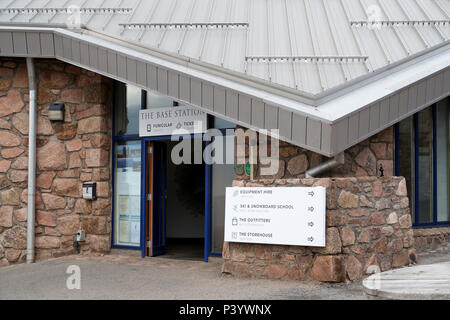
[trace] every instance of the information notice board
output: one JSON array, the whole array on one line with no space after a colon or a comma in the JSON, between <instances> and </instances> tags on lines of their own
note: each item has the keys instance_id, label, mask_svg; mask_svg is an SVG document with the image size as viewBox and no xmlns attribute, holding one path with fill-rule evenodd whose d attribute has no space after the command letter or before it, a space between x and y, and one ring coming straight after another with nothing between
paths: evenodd
<instances>
[{"instance_id":1,"label":"information notice board","mask_svg":"<svg viewBox=\"0 0 450 320\"><path fill-rule=\"evenodd\" d=\"M263 187L259 188L251 187L247 188L235 187L228 187L226 191L225 226L225 241L233 242L289 245L325 247L326 221L326 189L322 187Z\"/></svg>"}]
</instances>

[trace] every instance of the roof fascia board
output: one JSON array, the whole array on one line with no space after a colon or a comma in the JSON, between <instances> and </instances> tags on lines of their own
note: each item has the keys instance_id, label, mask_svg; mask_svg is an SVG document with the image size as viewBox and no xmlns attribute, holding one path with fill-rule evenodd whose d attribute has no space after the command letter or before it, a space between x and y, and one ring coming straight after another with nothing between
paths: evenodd
<instances>
[{"instance_id":1,"label":"roof fascia board","mask_svg":"<svg viewBox=\"0 0 450 320\"><path fill-rule=\"evenodd\" d=\"M290 112L291 130L299 128L304 129L308 138L299 139L291 132L291 136L282 136L281 139L312 151L328 156L332 156L346 149L370 136L399 121L406 116L389 118L386 122L366 133L360 131L356 136L348 137L351 129L348 121L343 142L339 137L344 120L356 115L359 122L361 112L369 110L373 104L382 101L388 100L403 89L416 83L424 83L431 76L449 67L450 59L450 45L444 46L437 50L429 53L428 57L420 56L420 63L411 63L405 68L391 69L386 76L325 103L319 107L313 107L276 94L228 79L224 79L220 74L215 73L211 74L209 69L201 70L189 60L171 56L167 57L161 53L156 56L152 54L113 42L105 38L58 28L54 29L30 27L9 27L0 27L0 31L19 32L33 32L52 33L54 38L66 38L72 41L81 42L117 53L135 60L160 67L196 79L200 79L202 83L216 85L242 94L252 101L257 100L276 108L280 114ZM137 84L120 77L116 77L108 73L84 64L78 64L73 60L58 56L55 41L55 57L61 60L121 81L130 82L133 86ZM253 129L264 129L264 125L260 126L248 120L244 121L234 118L226 118L232 121ZM201 105L192 104L209 113L221 116L227 115L208 109ZM415 113L433 101L429 99L406 115ZM293 119L298 116L303 119L299 122L295 123ZM283 124L278 117L278 128L282 128ZM20 54L14 56L34 56ZM450 73L445 73L444 81ZM141 87L145 89L152 90L146 87Z\"/></svg>"},{"instance_id":2,"label":"roof fascia board","mask_svg":"<svg viewBox=\"0 0 450 320\"><path fill-rule=\"evenodd\" d=\"M97 39L103 39L110 43L114 43L125 48L129 48L135 52L141 52L147 54L177 63L182 64L186 63L191 68L207 72L211 74L218 74L223 78L227 78L234 82L239 82L268 92L272 92L278 95L286 97L300 103L311 106L315 106L316 100L315 95L295 89L280 85L252 76L226 69L195 59L182 56L156 48L143 46L142 44L134 41L122 39L114 35L87 28L83 26L81 29L67 29L67 25L58 23L46 24L44 27L40 24L7 23L9 24L0 24L0 29L7 30L12 27L16 30L31 31L37 30L46 31L50 30L67 35L75 33L93 36Z\"/></svg>"},{"instance_id":3,"label":"roof fascia board","mask_svg":"<svg viewBox=\"0 0 450 320\"><path fill-rule=\"evenodd\" d=\"M73 33L64 29L55 29L55 32L61 35L94 44L98 46L112 50L143 61L157 65L200 79L240 92L256 97L269 104L280 105L293 112L319 120L329 121L321 113L319 109L311 105L288 98L277 94L266 88L259 88L251 85L252 81L247 81L243 83L238 82L233 79L224 78L223 73L217 72L213 72L204 68L199 68L188 59L182 59L171 55L167 57L163 54L155 55L153 51L149 50L146 53L144 48L137 51L135 48L112 42L103 37L99 38L90 34L83 34Z\"/></svg>"},{"instance_id":4,"label":"roof fascia board","mask_svg":"<svg viewBox=\"0 0 450 320\"><path fill-rule=\"evenodd\" d=\"M152 62L147 61L149 56L141 53L137 54L131 50L125 51L120 47L102 47L99 39L87 39L80 34L62 33L48 29L0 29L0 32L14 39L14 34L21 34L22 41L21 46L26 48L17 53L14 49L7 49L1 56L10 56L23 57L23 54L31 54L30 50L34 52L33 57L43 57L41 52L28 46L25 42L25 38L32 33L51 35L51 44L45 43L46 47L51 45L54 53L51 57L129 84L136 85L146 90L154 91L168 95L176 100L193 105L206 112L224 117L243 126L257 130L279 129L279 135L274 137L307 149L330 157L330 133L331 124L311 115L311 108L303 116L298 110L298 103L291 101L294 111L280 104L265 101L258 97L258 92L250 92L255 95L248 94L239 89L244 85L228 82L238 90L230 88L225 82L223 86L206 81L216 76L205 75L200 71L193 70L199 74L191 73L195 76L186 75L186 66L177 65L175 69L180 71L168 70L165 63L153 58ZM140 73L146 73L146 80L137 77L138 70L128 72L128 63L135 66L141 65ZM111 70L104 63L110 54L114 56L115 66ZM182 77L185 88L190 88L190 97L181 94ZM170 83L177 86L176 92L170 92ZM178 84L169 81L170 76L178 78ZM122 70L119 70L119 56L125 59L120 62ZM95 51L96 58L91 61L91 56ZM77 55L73 56L76 46L78 51ZM155 83L151 78L156 74ZM80 52L81 45L86 48ZM165 79L159 77L160 71ZM103 56L99 58L100 50ZM98 58L102 61L100 66ZM257 89L249 88L254 91Z\"/></svg>"},{"instance_id":5,"label":"roof fascia board","mask_svg":"<svg viewBox=\"0 0 450 320\"><path fill-rule=\"evenodd\" d=\"M328 119L334 123L345 117L353 114L364 108L384 99L408 86L413 84L450 66L450 43L446 47L440 48L438 52L435 52L426 59L421 59L420 62L411 64L407 67L395 72L394 71L382 78L372 82L364 86L332 100L320 105L319 108L323 112L329 115Z\"/></svg>"},{"instance_id":6,"label":"roof fascia board","mask_svg":"<svg viewBox=\"0 0 450 320\"><path fill-rule=\"evenodd\" d=\"M447 52L450 47L449 42L439 48L420 56L415 60L409 61L408 66L399 69L391 68L373 78L365 80L366 84L318 105L298 101L272 91L269 87L261 88L255 87L253 79L240 83L237 78L232 79L224 78L224 71L211 70L210 66L204 63L200 64L191 59L139 46L137 51L135 45L131 46L115 37L113 43L109 36L93 31L84 31L61 28L50 28L55 32L81 41L85 41L132 56L145 61L166 67L173 70L241 92L258 98L269 104L279 105L292 112L328 123L334 123L347 115L355 112L401 89L401 87L394 84L385 87L385 83L391 79L396 82L400 77L403 87L420 80L419 76L412 77L410 81L404 79L404 74L411 73L423 74L423 78L428 74L422 71L424 65L430 65L434 60L433 56L439 56L443 51ZM48 31L49 28L35 27L25 27L18 25L12 28L27 31ZM449 65L444 63L442 69ZM8 25L5 29L12 27ZM0 27L0 31L5 28Z\"/></svg>"},{"instance_id":7,"label":"roof fascia board","mask_svg":"<svg viewBox=\"0 0 450 320\"><path fill-rule=\"evenodd\" d=\"M156 57L187 67L186 71L198 70L204 72L208 75L217 75L221 81L230 80L231 85L241 83L250 88L255 88L254 95L273 104L281 104L291 111L308 114L311 112L310 108L320 107L321 109L330 102L339 101L340 97L353 94L358 89L369 86L376 81L385 79L388 75L417 64L450 47L450 40L425 50L375 71L315 95L272 83L271 82L223 68L194 59L178 55L155 48L146 47L137 42L122 39L117 36L82 26L81 29L68 29L65 24L56 23L46 24L44 28L41 24L27 24L11 22L2 26L12 27L30 31L34 30L50 30L73 37L74 33L94 37L91 41L105 40L103 47L110 48L113 43L124 49L130 48L129 55L135 55L140 52L152 57ZM333 115L322 114L313 110L312 117L326 121L334 121ZM207 81L215 82L212 78Z\"/></svg>"},{"instance_id":8,"label":"roof fascia board","mask_svg":"<svg viewBox=\"0 0 450 320\"><path fill-rule=\"evenodd\" d=\"M166 59L170 57L176 60L187 60L192 68L206 71L212 74L220 74L222 78L228 78L233 81L237 82L241 82L248 85L281 95L293 100L313 106L316 104L316 95L299 90L280 85L269 81L221 67L192 58L182 56L153 47L145 46L138 42L130 40L125 40L114 35L89 28L85 28L82 33L94 36L98 38L103 38L110 42L114 42L122 46L131 48L134 50L143 52Z\"/></svg>"},{"instance_id":9,"label":"roof fascia board","mask_svg":"<svg viewBox=\"0 0 450 320\"><path fill-rule=\"evenodd\" d=\"M195 70L205 71L208 74L214 74L220 76L221 79L230 79L233 83L238 82L274 94L279 98L288 98L284 102L288 108L295 112L300 110L290 109L288 100L293 100L302 104L313 107L322 107L326 102L331 101L364 86L369 85L375 81L382 79L391 74L416 64L437 54L443 50L450 48L450 39L435 46L431 47L372 72L317 94L311 94L298 90L283 86L252 76L219 67L196 59L184 57L156 48L150 48L142 46L142 44L134 41L124 40L114 35L86 28L83 33L91 34L97 37L105 38L108 42L114 40L122 46L130 47L133 50L143 50L153 55L157 55L165 59L171 57L176 60L181 59L187 61L189 67ZM329 121L334 121L325 116L318 115L322 120ZM272 104L277 102L267 99Z\"/></svg>"},{"instance_id":10,"label":"roof fascia board","mask_svg":"<svg viewBox=\"0 0 450 320\"><path fill-rule=\"evenodd\" d=\"M377 80L385 78L388 75L402 70L410 66L418 63L435 55L449 47L450 43L450 39L435 46L426 49L410 56L387 65L381 68L346 82L340 85L331 88L319 94L315 95L315 101L317 106L323 105L327 102L367 85Z\"/></svg>"},{"instance_id":11,"label":"roof fascia board","mask_svg":"<svg viewBox=\"0 0 450 320\"><path fill-rule=\"evenodd\" d=\"M286 97L272 92L269 87L256 87L253 80L237 81L237 78L224 78L224 71L211 70L205 66L201 67L197 64L192 63L190 59L159 52L141 47L139 50L124 43L113 42L103 36L101 37L95 36L90 33L75 32L64 28L48 28L36 27L8 26L0 26L0 31L49 32L86 42L124 54L147 62L166 67L172 70L176 71L238 91L261 99L265 102L272 104L284 106L287 110L319 120L327 120L321 115L319 110L313 105ZM30 55L15 55L25 57Z\"/></svg>"},{"instance_id":12,"label":"roof fascia board","mask_svg":"<svg viewBox=\"0 0 450 320\"><path fill-rule=\"evenodd\" d=\"M223 72L217 73L208 68L199 68L199 63L193 63L191 59L185 59L185 65L177 69L177 63L172 64L165 59L146 54L142 56L134 48L122 47L123 43L114 49L118 50L122 49L128 54L166 67L225 87L257 97L270 104L280 105L290 111L328 123L334 123L345 117L386 97L405 87L447 67L450 63L450 41L424 54L419 55L414 59L407 62L407 66L391 67L383 72L376 75L374 79L365 80L365 85L339 96L317 106L309 105L272 92L271 90L255 88L253 82L245 85L223 77ZM104 44L107 48L112 46L107 39ZM159 54L165 57L165 52Z\"/></svg>"}]
</instances>

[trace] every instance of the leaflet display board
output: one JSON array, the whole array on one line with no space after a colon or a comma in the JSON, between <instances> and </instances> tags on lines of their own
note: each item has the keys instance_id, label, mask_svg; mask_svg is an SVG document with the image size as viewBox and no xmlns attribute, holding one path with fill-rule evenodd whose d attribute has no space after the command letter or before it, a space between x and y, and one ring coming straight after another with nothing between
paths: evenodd
<instances>
[{"instance_id":1,"label":"leaflet display board","mask_svg":"<svg viewBox=\"0 0 450 320\"><path fill-rule=\"evenodd\" d=\"M225 241L232 242L290 245L321 247L325 247L326 221L326 189L322 187L303 187L249 188L231 187L226 189L225 228Z\"/></svg>"},{"instance_id":2,"label":"leaflet display board","mask_svg":"<svg viewBox=\"0 0 450 320\"><path fill-rule=\"evenodd\" d=\"M118 142L115 149L116 153L115 176L115 245L138 246L140 243L141 193L141 145L140 141L127 141L123 142Z\"/></svg>"},{"instance_id":3,"label":"leaflet display board","mask_svg":"<svg viewBox=\"0 0 450 320\"><path fill-rule=\"evenodd\" d=\"M154 108L144 110L140 110L139 119L139 137L172 135L177 134L177 130L179 132L184 131L190 134L201 133L205 132L207 127L207 117L206 113L196 108L184 106L175 106L177 107Z\"/></svg>"}]
</instances>

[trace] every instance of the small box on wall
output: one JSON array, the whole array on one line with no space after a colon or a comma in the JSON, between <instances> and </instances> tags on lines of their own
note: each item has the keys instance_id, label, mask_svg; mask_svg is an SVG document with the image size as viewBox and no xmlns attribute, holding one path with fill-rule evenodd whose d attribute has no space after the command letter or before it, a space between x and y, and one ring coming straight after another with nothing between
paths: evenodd
<instances>
[{"instance_id":1,"label":"small box on wall","mask_svg":"<svg viewBox=\"0 0 450 320\"><path fill-rule=\"evenodd\" d=\"M48 115L48 119L52 121L64 121L65 107L64 103L51 103L49 107Z\"/></svg>"},{"instance_id":2,"label":"small box on wall","mask_svg":"<svg viewBox=\"0 0 450 320\"><path fill-rule=\"evenodd\" d=\"M97 199L96 194L96 182L90 182L88 183L83 183L83 189L82 187L83 193L83 199L94 200L96 200Z\"/></svg>"}]
</instances>

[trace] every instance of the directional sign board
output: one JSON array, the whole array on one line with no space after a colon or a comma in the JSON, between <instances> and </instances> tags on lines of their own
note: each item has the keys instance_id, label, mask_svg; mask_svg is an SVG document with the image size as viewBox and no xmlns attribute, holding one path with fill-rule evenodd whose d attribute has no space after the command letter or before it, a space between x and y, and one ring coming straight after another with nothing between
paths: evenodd
<instances>
[{"instance_id":1,"label":"directional sign board","mask_svg":"<svg viewBox=\"0 0 450 320\"><path fill-rule=\"evenodd\" d=\"M248 188L232 187L226 189L225 228L225 241L233 242L289 245L325 247L326 222L326 189L322 187L279 187L271 188L267 187L255 188Z\"/></svg>"}]
</instances>

